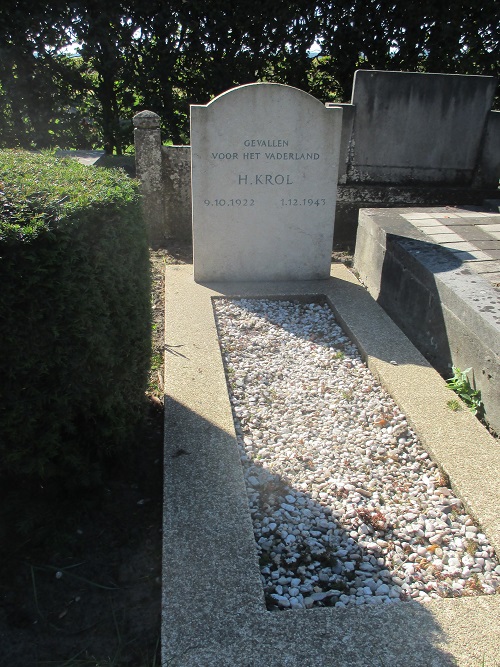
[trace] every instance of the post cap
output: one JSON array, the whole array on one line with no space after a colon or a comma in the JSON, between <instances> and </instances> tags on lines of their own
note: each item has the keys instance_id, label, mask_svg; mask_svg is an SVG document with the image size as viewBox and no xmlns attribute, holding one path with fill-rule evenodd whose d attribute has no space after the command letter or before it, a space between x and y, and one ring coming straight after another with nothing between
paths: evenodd
<instances>
[{"instance_id":1,"label":"post cap","mask_svg":"<svg viewBox=\"0 0 500 667\"><path fill-rule=\"evenodd\" d=\"M158 129L160 126L160 116L153 112L148 110L144 110L134 115L133 120L133 124L135 128L142 129Z\"/></svg>"}]
</instances>

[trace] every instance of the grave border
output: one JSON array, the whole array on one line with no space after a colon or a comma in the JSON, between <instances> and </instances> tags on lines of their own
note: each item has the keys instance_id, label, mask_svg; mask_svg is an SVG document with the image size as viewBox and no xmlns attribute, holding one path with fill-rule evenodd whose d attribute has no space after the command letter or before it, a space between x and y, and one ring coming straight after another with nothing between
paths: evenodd
<instances>
[{"instance_id":1,"label":"grave border","mask_svg":"<svg viewBox=\"0 0 500 667\"><path fill-rule=\"evenodd\" d=\"M371 369L406 414L426 450L450 478L453 487L482 526L494 548L500 553L500 490L496 482L500 461L499 445L469 411L454 413L445 405L452 395L436 372L344 266L334 264L330 280L266 283L195 284L191 266L170 266L166 271L165 467L162 657L164 667L225 666L265 667L403 665L491 665L498 659L500 628L500 595L440 600L424 605L412 602L371 608L323 609L269 612L265 608L248 506L212 306L213 296L272 297L276 295L324 295L344 328L350 333Z\"/></svg>"}]
</instances>

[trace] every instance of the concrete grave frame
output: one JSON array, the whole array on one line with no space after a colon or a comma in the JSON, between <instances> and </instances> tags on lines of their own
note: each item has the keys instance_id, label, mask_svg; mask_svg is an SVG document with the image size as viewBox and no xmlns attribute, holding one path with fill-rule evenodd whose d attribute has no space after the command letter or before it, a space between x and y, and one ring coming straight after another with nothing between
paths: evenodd
<instances>
[{"instance_id":1,"label":"concrete grave frame","mask_svg":"<svg viewBox=\"0 0 500 667\"><path fill-rule=\"evenodd\" d=\"M492 285L495 278L500 280L500 261L493 259L494 253L500 253L500 242L480 230L485 229L500 229L500 215L493 212L446 208L421 209L364 209L360 211L354 262L355 271L370 293L442 376L448 378L452 375L452 365L462 369L472 366L474 386L481 391L487 423L500 435L500 290ZM468 245L462 237L468 229L472 230L469 239L487 238L486 247L499 249L483 253L485 260L475 260L482 255L469 243L471 250L450 250L446 242L456 235L459 242L457 248ZM439 234L432 237L428 235L432 229L455 230L458 234L445 234L439 243ZM489 224L482 227L467 227L472 222ZM451 227L440 226L434 216ZM426 224L439 226L425 228ZM409 221L416 220L417 227Z\"/></svg>"},{"instance_id":2,"label":"concrete grave frame","mask_svg":"<svg viewBox=\"0 0 500 667\"><path fill-rule=\"evenodd\" d=\"M478 521L499 554L500 550L499 484L500 446L468 411L453 413L446 404L453 395L418 351L343 265L333 265L330 279L318 281L195 284L191 266L167 267L165 382L165 470L162 667L452 667L494 667L500 656L500 595L438 600L424 606L413 602L370 608L324 609L266 612L250 516L212 306L214 296L233 296L325 298L375 374L403 410L427 451L451 480L452 487Z\"/></svg>"}]
</instances>

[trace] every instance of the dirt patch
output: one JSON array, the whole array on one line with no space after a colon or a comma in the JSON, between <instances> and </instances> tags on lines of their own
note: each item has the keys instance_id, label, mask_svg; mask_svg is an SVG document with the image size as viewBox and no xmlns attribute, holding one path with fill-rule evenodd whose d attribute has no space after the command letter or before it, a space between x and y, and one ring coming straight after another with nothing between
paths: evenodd
<instances>
[{"instance_id":1,"label":"dirt patch","mask_svg":"<svg viewBox=\"0 0 500 667\"><path fill-rule=\"evenodd\" d=\"M0 489L0 520L2 536L0 578L0 662L11 667L143 667L159 665L160 632L163 424L164 265L190 262L191 252L189 245L175 243L166 248L151 252L153 324L153 353L148 395L149 402L147 416L131 456L115 465L106 484L97 497L70 497L62 506L54 507L44 526L37 526L37 530L21 540L17 531L9 533L7 514ZM33 512L28 504L19 511L19 523Z\"/></svg>"},{"instance_id":2,"label":"dirt patch","mask_svg":"<svg viewBox=\"0 0 500 667\"><path fill-rule=\"evenodd\" d=\"M347 267L351 268L353 264L353 252L349 250L335 249L332 252L332 263L336 262L345 264Z\"/></svg>"}]
</instances>

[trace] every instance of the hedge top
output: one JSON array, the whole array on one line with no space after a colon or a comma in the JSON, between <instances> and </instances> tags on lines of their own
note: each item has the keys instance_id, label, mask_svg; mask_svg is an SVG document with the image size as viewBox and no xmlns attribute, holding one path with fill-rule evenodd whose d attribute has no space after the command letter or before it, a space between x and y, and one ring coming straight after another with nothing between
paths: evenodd
<instances>
[{"instance_id":1,"label":"hedge top","mask_svg":"<svg viewBox=\"0 0 500 667\"><path fill-rule=\"evenodd\" d=\"M56 229L63 220L66 225L78 217L84 209L105 209L110 212L128 203L135 202L139 196L137 184L122 171L86 167L73 160L65 158L57 158L49 152L33 153L17 150L0 150L0 243L9 242L30 242L41 233Z\"/></svg>"}]
</instances>

